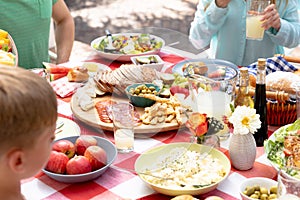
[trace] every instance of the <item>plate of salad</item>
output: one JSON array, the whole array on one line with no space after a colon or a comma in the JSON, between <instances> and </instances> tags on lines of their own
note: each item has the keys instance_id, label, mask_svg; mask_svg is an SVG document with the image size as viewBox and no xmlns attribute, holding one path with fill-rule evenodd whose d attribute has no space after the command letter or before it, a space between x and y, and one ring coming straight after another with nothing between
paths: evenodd
<instances>
[{"instance_id":1,"label":"plate of salad","mask_svg":"<svg viewBox=\"0 0 300 200\"><path fill-rule=\"evenodd\" d=\"M157 36L145 33L120 33L116 34L112 34L112 44L115 49L114 51L106 52L105 49L109 43L109 38L106 36L99 37L95 39L91 42L91 47L102 57L111 60L126 61L130 61L131 56L138 56L154 54L158 54L163 46L165 45L165 41L161 38Z\"/></svg>"},{"instance_id":2,"label":"plate of salad","mask_svg":"<svg viewBox=\"0 0 300 200\"><path fill-rule=\"evenodd\" d=\"M300 118L293 123L286 125L280 128L273 133L269 138L269 139L264 142L264 149L268 159L273 167L277 169L277 170L282 169L284 170L288 168L300 169ZM293 170L291 171L285 171L290 175L300 180L300 170Z\"/></svg>"}]
</instances>

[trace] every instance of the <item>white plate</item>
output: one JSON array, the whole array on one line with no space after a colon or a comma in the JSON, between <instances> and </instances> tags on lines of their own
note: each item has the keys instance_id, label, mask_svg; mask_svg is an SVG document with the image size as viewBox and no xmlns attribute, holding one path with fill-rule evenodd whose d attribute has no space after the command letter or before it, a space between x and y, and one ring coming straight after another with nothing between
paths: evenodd
<instances>
[{"instance_id":1,"label":"white plate","mask_svg":"<svg viewBox=\"0 0 300 200\"><path fill-rule=\"evenodd\" d=\"M294 123L285 125L286 126L283 126L276 130L266 141L266 143L270 143L271 141L274 142L278 140L275 135L282 131L287 131L286 129L293 125L295 122ZM267 157L268 160L273 167L278 171L281 167L279 164L271 160ZM277 152L276 150L276 155L282 155L280 156L284 157L284 153L283 150L278 150ZM266 148L266 145L264 146L265 152L267 155L265 156L268 156L269 150L268 152L268 148ZM296 178L292 176L291 176L291 177ZM295 131L292 132L295 133ZM289 176L291 175L287 175ZM273 151L273 148L272 149Z\"/></svg>"},{"instance_id":2,"label":"white plate","mask_svg":"<svg viewBox=\"0 0 300 200\"><path fill-rule=\"evenodd\" d=\"M95 49L94 46L99 44L106 36L102 36L95 39L91 42L91 47L102 57L111 60L126 61L130 61L130 58L133 56L138 56L154 54L158 54L160 51L160 49L164 47L165 43L165 41L161 38L157 36L153 35L150 34L150 37L155 39L157 41L161 41L162 43L162 47L159 49L157 49L138 54L121 54L107 53L103 51ZM119 33L117 34L113 34L113 36L123 35L128 36L139 35L142 33Z\"/></svg>"},{"instance_id":3,"label":"white plate","mask_svg":"<svg viewBox=\"0 0 300 200\"><path fill-rule=\"evenodd\" d=\"M80 128L77 123L69 119L61 117L58 117L57 122L57 124L61 123L62 121L63 125L63 126L57 130L55 130L59 132L55 135L55 140L56 140L67 137L72 136L80 136L81 132Z\"/></svg>"}]
</instances>

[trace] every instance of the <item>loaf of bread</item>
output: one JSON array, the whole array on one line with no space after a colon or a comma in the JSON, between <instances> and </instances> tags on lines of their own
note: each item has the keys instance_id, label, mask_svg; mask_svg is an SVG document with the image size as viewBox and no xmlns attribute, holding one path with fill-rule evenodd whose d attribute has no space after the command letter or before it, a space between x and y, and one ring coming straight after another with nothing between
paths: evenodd
<instances>
[{"instance_id":1,"label":"loaf of bread","mask_svg":"<svg viewBox=\"0 0 300 200\"><path fill-rule=\"evenodd\" d=\"M89 76L87 68L83 67L75 67L71 69L70 69L67 75L68 81L71 82L84 82L88 80Z\"/></svg>"},{"instance_id":2,"label":"loaf of bread","mask_svg":"<svg viewBox=\"0 0 300 200\"><path fill-rule=\"evenodd\" d=\"M296 84L299 83L300 83L300 76L291 72L287 72L277 71L272 73L271 73L266 76L266 90L273 91L283 91L290 94L294 95L296 92Z\"/></svg>"},{"instance_id":3,"label":"loaf of bread","mask_svg":"<svg viewBox=\"0 0 300 200\"><path fill-rule=\"evenodd\" d=\"M252 75L254 74L249 74L249 85L254 88L256 87L256 76Z\"/></svg>"},{"instance_id":4,"label":"loaf of bread","mask_svg":"<svg viewBox=\"0 0 300 200\"><path fill-rule=\"evenodd\" d=\"M194 196L188 195L179 195L174 197L170 200L197 200L197 198L192 197Z\"/></svg>"}]
</instances>

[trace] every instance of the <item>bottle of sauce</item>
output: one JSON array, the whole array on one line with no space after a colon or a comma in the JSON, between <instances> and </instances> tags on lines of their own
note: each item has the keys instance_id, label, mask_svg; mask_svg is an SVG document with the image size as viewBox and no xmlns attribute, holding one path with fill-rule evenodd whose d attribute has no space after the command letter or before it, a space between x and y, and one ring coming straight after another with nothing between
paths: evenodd
<instances>
[{"instance_id":1,"label":"bottle of sauce","mask_svg":"<svg viewBox=\"0 0 300 200\"><path fill-rule=\"evenodd\" d=\"M242 67L241 69L240 67L239 84L239 89L236 97L234 101L234 107L241 106L247 106L253 108L254 106L254 102L252 98L249 94L249 77L248 68L246 67Z\"/></svg>"},{"instance_id":2,"label":"bottle of sauce","mask_svg":"<svg viewBox=\"0 0 300 200\"><path fill-rule=\"evenodd\" d=\"M261 127L261 128L256 131L254 135L255 140L257 146L263 146L264 140L268 138L268 132L267 134L268 129L267 118L266 95L266 87L265 83L266 71L266 59L262 58L258 58L257 68L257 72L256 85L254 101L254 108L256 109L256 113L260 115Z\"/></svg>"}]
</instances>

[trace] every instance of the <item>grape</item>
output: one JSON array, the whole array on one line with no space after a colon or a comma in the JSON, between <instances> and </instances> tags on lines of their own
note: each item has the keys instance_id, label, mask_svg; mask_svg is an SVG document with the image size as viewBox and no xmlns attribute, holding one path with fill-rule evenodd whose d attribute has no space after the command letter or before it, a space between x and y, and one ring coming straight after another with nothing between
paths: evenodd
<instances>
[{"instance_id":1,"label":"grape","mask_svg":"<svg viewBox=\"0 0 300 200\"><path fill-rule=\"evenodd\" d=\"M218 132L223 129L224 129L224 127L223 123L219 120L213 117L209 117L211 118L208 118L208 129L207 133L208 135L217 133Z\"/></svg>"}]
</instances>

